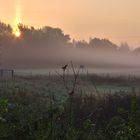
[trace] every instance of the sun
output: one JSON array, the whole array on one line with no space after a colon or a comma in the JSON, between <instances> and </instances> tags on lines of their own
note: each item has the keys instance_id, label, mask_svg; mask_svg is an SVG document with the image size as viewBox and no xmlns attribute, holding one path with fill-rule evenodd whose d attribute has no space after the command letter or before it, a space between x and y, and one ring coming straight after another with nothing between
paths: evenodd
<instances>
[{"instance_id":1,"label":"sun","mask_svg":"<svg viewBox=\"0 0 140 140\"><path fill-rule=\"evenodd\" d=\"M21 36L21 32L20 31L16 31L15 34L16 37L20 37Z\"/></svg>"},{"instance_id":2,"label":"sun","mask_svg":"<svg viewBox=\"0 0 140 140\"><path fill-rule=\"evenodd\" d=\"M21 31L18 29L14 29L13 31L13 35L18 38L21 36Z\"/></svg>"}]
</instances>

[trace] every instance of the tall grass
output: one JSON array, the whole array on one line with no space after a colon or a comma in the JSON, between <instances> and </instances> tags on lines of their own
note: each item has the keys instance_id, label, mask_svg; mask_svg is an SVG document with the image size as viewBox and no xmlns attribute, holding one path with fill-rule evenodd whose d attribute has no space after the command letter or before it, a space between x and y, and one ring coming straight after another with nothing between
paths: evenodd
<instances>
[{"instance_id":1,"label":"tall grass","mask_svg":"<svg viewBox=\"0 0 140 140\"><path fill-rule=\"evenodd\" d=\"M101 95L100 93L92 94L86 94L81 90L77 90L78 80L86 78L82 75L80 75L80 66L76 70L72 62L64 69L62 68L63 73L61 74L57 73L62 82L66 92L66 98L64 102L57 101L58 96L50 89L48 94L43 94L36 92L31 92L25 87L16 86L16 79L11 82L6 84L6 87L1 88L0 97L0 139L5 140L9 140L7 139L14 140L86 140L127 140L131 139L140 140L139 126L140 120L140 96L138 92L133 88L130 93L126 93L124 94L123 90L116 94L108 93ZM98 90L97 84L105 81L117 83L128 81L124 78L120 77L113 78L109 77L109 79L104 77L96 76L92 76L88 75L88 80L92 81L95 80L93 86L97 92ZM72 69L73 73L72 77L67 74L67 70L68 66ZM23 79L28 81L32 80L34 81L39 79L33 77L30 79ZM56 79L48 77L53 81ZM132 81L140 81L136 79ZM21 79L18 78L19 83Z\"/></svg>"}]
</instances>

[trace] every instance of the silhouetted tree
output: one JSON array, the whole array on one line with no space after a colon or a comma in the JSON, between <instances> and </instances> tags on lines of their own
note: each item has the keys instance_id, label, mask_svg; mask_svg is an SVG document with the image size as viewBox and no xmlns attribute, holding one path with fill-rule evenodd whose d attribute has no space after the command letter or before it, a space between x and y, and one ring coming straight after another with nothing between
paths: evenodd
<instances>
[{"instance_id":1,"label":"silhouetted tree","mask_svg":"<svg viewBox=\"0 0 140 140\"><path fill-rule=\"evenodd\" d=\"M79 48L82 48L89 47L88 41L87 43L85 40L81 40L83 41L75 41L75 46Z\"/></svg>"},{"instance_id":2,"label":"silhouetted tree","mask_svg":"<svg viewBox=\"0 0 140 140\"><path fill-rule=\"evenodd\" d=\"M129 45L125 42L126 43L121 43L120 48L119 46L119 51L122 52L129 52L130 50L130 49Z\"/></svg>"},{"instance_id":3,"label":"silhouetted tree","mask_svg":"<svg viewBox=\"0 0 140 140\"><path fill-rule=\"evenodd\" d=\"M90 47L95 48L93 49L108 51L117 50L118 46L107 39L103 39L95 38L93 39L91 39L89 43Z\"/></svg>"}]
</instances>

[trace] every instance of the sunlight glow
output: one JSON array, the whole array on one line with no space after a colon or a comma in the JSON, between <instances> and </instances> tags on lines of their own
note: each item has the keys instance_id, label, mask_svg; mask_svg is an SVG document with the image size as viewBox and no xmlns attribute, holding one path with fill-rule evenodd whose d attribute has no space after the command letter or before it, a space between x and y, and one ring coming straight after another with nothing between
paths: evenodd
<instances>
[{"instance_id":1,"label":"sunlight glow","mask_svg":"<svg viewBox=\"0 0 140 140\"><path fill-rule=\"evenodd\" d=\"M21 35L21 33L19 29L15 29L17 30L13 30L13 34L17 37L20 37Z\"/></svg>"},{"instance_id":2,"label":"sunlight glow","mask_svg":"<svg viewBox=\"0 0 140 140\"><path fill-rule=\"evenodd\" d=\"M15 10L16 10L15 13L15 18L13 28L13 33L16 37L20 37L21 36L21 32L18 27L19 24L22 23L21 16L21 1L20 0L16 0L16 4L15 7L16 5Z\"/></svg>"},{"instance_id":3,"label":"sunlight glow","mask_svg":"<svg viewBox=\"0 0 140 140\"><path fill-rule=\"evenodd\" d=\"M21 8L22 10L21 5L21 1L20 0L16 0L16 4L15 7L16 5L15 10L16 10L15 13L15 18L14 23L16 26L20 23L22 22L21 17Z\"/></svg>"}]
</instances>

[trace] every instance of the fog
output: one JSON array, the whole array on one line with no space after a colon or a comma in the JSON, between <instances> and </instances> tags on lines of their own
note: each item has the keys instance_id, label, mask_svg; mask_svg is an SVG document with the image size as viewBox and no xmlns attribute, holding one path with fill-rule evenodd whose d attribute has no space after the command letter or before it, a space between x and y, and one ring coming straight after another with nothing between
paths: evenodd
<instances>
[{"instance_id":1,"label":"fog","mask_svg":"<svg viewBox=\"0 0 140 140\"><path fill-rule=\"evenodd\" d=\"M80 48L72 48L61 47L57 48L18 48L17 50L11 49L6 51L5 55L3 56L4 60L3 66L7 67L20 68L41 68L56 67L60 67L65 64L69 63L71 61L76 64L79 65L84 65L88 67L100 67L105 68L112 67L121 68L128 67L128 68L132 67L136 68L140 66L139 57L140 56L130 53L110 52L99 51L87 48L82 49Z\"/></svg>"},{"instance_id":2,"label":"fog","mask_svg":"<svg viewBox=\"0 0 140 140\"><path fill-rule=\"evenodd\" d=\"M37 69L60 68L64 65L69 63L71 60L75 66L84 65L88 69L101 69L102 71L106 69L109 73L113 69L117 70L118 69L140 69L140 64L139 60L140 56L140 48L134 49L136 50L131 50L129 45L126 43L121 43L121 45L117 45L110 41L109 39L91 38L87 41L82 40L78 41L71 38L70 35L66 34L59 28L55 28L47 26L37 29L23 25L19 25L19 29L21 33L21 35L19 38L14 36L12 33L12 29L10 25L7 25L3 23L0 23L0 50L1 48L0 60L1 68L16 69Z\"/></svg>"}]
</instances>

